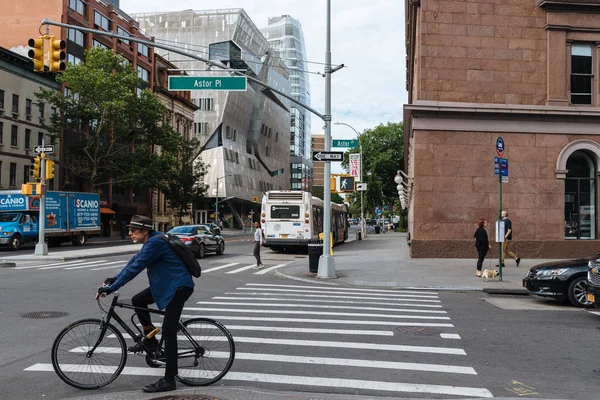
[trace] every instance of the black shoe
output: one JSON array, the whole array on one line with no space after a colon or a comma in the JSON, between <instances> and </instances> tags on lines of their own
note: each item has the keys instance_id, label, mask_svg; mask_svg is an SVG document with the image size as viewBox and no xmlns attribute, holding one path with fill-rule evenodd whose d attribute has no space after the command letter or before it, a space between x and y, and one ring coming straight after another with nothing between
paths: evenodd
<instances>
[{"instance_id":1,"label":"black shoe","mask_svg":"<svg viewBox=\"0 0 600 400\"><path fill-rule=\"evenodd\" d=\"M151 393L158 392L162 392L176 390L176 383L174 379L170 381L165 378L162 378L153 384L145 386L142 390L145 392Z\"/></svg>"},{"instance_id":2,"label":"black shoe","mask_svg":"<svg viewBox=\"0 0 600 400\"><path fill-rule=\"evenodd\" d=\"M519 265L521 260L522 259L518 258L516 260L516 266L519 267Z\"/></svg>"},{"instance_id":3,"label":"black shoe","mask_svg":"<svg viewBox=\"0 0 600 400\"><path fill-rule=\"evenodd\" d=\"M145 345L152 351L150 352L154 352L158 349L159 344L158 340L154 337L148 339L145 338L142 340ZM135 353L139 353L144 351L140 344L136 343L134 346L130 346L128 349L129 352Z\"/></svg>"}]
</instances>

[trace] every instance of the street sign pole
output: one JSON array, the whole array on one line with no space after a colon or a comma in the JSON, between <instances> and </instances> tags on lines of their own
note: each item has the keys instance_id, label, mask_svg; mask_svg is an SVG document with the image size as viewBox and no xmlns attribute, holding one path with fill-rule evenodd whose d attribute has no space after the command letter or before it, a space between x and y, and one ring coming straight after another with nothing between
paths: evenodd
<instances>
[{"instance_id":1,"label":"street sign pole","mask_svg":"<svg viewBox=\"0 0 600 400\"><path fill-rule=\"evenodd\" d=\"M499 210L498 219L499 223L496 225L500 227L500 223L502 220L502 168L502 157L504 152L505 146L504 140L501 136L496 139L496 152L499 158L499 162L498 165L499 169L498 173L499 191ZM499 242L499 280L502 281L503 261L503 245L504 241Z\"/></svg>"},{"instance_id":2,"label":"street sign pole","mask_svg":"<svg viewBox=\"0 0 600 400\"><path fill-rule=\"evenodd\" d=\"M44 188L45 184L46 160L45 155L46 155L43 151L40 155L40 179L41 185L38 186L41 187L41 193L36 193L40 198L40 202L38 220L38 242L35 247L35 255L48 255L47 245L45 242L45 192ZM44 147L44 140L42 137L42 150Z\"/></svg>"}]
</instances>

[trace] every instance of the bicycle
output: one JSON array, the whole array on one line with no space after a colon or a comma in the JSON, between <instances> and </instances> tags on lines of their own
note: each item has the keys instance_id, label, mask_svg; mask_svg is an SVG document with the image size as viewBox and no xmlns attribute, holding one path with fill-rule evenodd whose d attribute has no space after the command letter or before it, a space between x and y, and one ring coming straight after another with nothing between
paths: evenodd
<instances>
[{"instance_id":1,"label":"bicycle","mask_svg":"<svg viewBox=\"0 0 600 400\"><path fill-rule=\"evenodd\" d=\"M143 350L146 362L150 367L157 368L165 365L164 346L162 337L157 349L153 351L143 341L145 336L134 321L137 311L131 316L131 323L140 333L133 331L116 312L115 307L135 310L146 310L154 314L165 315L164 311L134 306L130 304L118 302L119 293L115 292L108 312L101 301L102 296L96 300L103 314L101 319L93 318L79 320L65 327L57 336L52 347L52 365L59 378L69 385L83 390L96 389L106 386L116 379L124 369L127 359L127 350L124 336L110 323L113 318L121 327ZM179 322L178 339L178 358L179 374L176 379L187 386L206 386L218 381L231 369L235 356L235 345L232 335L220 322L207 318L198 317Z\"/></svg>"}]
</instances>

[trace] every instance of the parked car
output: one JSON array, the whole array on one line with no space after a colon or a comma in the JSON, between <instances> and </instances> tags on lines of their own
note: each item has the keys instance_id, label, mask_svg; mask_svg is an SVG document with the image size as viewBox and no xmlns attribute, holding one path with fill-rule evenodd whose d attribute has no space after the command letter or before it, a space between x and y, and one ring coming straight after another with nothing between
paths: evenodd
<instances>
[{"instance_id":1,"label":"parked car","mask_svg":"<svg viewBox=\"0 0 600 400\"><path fill-rule=\"evenodd\" d=\"M208 228L208 230L213 232L217 235L221 235L221 230L219 226L217 224L213 223L205 223L203 224L199 224Z\"/></svg>"},{"instance_id":2,"label":"parked car","mask_svg":"<svg viewBox=\"0 0 600 400\"><path fill-rule=\"evenodd\" d=\"M180 226L177 226L166 232L177 236L189 247L197 258L202 258L207 253L213 252L220 255L224 253L225 245L223 237L212 232L204 225L184 225Z\"/></svg>"},{"instance_id":3,"label":"parked car","mask_svg":"<svg viewBox=\"0 0 600 400\"><path fill-rule=\"evenodd\" d=\"M523 285L529 293L544 297L554 298L562 302L568 302L577 307L590 307L594 304L589 301L587 296L588 292L587 284L588 262L593 261L600 258L600 252L583 258L538 264L530 269L523 280Z\"/></svg>"}]
</instances>

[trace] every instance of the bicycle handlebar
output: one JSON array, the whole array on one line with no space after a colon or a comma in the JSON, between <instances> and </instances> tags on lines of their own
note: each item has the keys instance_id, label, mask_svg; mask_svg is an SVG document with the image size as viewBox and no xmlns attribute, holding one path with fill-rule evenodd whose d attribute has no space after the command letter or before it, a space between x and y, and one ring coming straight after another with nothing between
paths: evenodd
<instances>
[{"instance_id":1,"label":"bicycle handlebar","mask_svg":"<svg viewBox=\"0 0 600 400\"><path fill-rule=\"evenodd\" d=\"M99 307L102 311L103 313L107 313L107 310L103 307L104 305L101 300L102 300L102 298L108 296L106 295L108 294L104 293L99 296L98 297L96 300ZM111 293L114 297L114 302L119 296L119 292L117 291Z\"/></svg>"}]
</instances>

